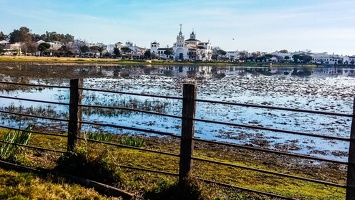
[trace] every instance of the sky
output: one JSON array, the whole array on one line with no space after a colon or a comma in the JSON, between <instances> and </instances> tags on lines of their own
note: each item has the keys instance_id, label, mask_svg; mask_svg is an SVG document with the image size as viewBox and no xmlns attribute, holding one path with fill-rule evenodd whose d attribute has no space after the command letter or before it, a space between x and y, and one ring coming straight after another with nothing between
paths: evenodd
<instances>
[{"instance_id":1,"label":"sky","mask_svg":"<svg viewBox=\"0 0 355 200\"><path fill-rule=\"evenodd\" d=\"M161 47L171 47L175 41L181 25L183 34L187 40L193 30L196 34L196 38L203 42L210 41L213 47L218 47L227 51L241 50L270 52L285 49L291 52L309 50L313 52L325 52L343 55L355 55L355 0L178 0L61 0L0 0L0 31L7 34L23 26L28 27L33 33L42 34L47 31L74 35L76 39L80 39L90 42L102 42L106 44L123 43L129 41L138 46L150 48L150 42L159 42Z\"/></svg>"}]
</instances>

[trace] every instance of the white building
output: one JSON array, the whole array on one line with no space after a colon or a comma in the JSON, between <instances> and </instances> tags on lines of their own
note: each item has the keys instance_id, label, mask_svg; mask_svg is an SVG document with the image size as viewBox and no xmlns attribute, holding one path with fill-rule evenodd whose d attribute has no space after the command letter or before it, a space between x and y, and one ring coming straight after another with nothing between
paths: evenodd
<instances>
[{"instance_id":1,"label":"white building","mask_svg":"<svg viewBox=\"0 0 355 200\"><path fill-rule=\"evenodd\" d=\"M335 64L339 64L341 63L338 63L343 61L343 58L342 58L338 55L331 54L331 55L326 52L322 52L324 53L315 53L311 54L312 60L313 63L320 64L329 64L333 65Z\"/></svg>"},{"instance_id":2,"label":"white building","mask_svg":"<svg viewBox=\"0 0 355 200\"><path fill-rule=\"evenodd\" d=\"M238 60L240 57L240 55L238 51L226 51L226 58L227 58L232 61Z\"/></svg>"},{"instance_id":3,"label":"white building","mask_svg":"<svg viewBox=\"0 0 355 200\"><path fill-rule=\"evenodd\" d=\"M182 33L182 26L180 23L180 30L177 36L176 41L173 45L174 59L177 60L194 60L207 61L211 60L212 54L212 47L210 42L201 42L200 40L196 39L196 35L194 31L190 34L190 38L186 40L185 39L184 35Z\"/></svg>"}]
</instances>

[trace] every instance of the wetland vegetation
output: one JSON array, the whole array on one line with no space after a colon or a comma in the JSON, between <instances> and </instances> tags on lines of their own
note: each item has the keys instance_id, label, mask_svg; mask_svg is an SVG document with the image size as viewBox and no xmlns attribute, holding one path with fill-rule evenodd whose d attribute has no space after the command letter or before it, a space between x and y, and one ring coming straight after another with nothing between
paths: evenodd
<instances>
[{"instance_id":1,"label":"wetland vegetation","mask_svg":"<svg viewBox=\"0 0 355 200\"><path fill-rule=\"evenodd\" d=\"M19 63L15 64L1 63L1 81L37 84L67 86L70 78L84 78L84 87L129 92L173 96L181 96L182 83L198 83L198 98L225 101L246 103L347 113L351 112L355 85L354 77L344 69L302 68L287 67L273 68L257 68L233 66L216 67L212 66L178 66L172 65L147 67L138 65L99 66L36 65ZM126 166L178 173L178 158L125 148L119 148L90 142L90 140L100 140L177 154L179 153L179 141L168 137L162 137L131 131L104 128L95 126L83 127L87 140L82 140L79 146L79 154L96 161L100 157L109 163L124 167L115 168L115 173L120 173L120 180L112 184L143 197L155 194L156 198L175 186L177 177L144 172L130 169ZM195 142L195 156L242 166L248 166L341 184L346 183L346 166L339 164L333 164L273 154L261 153L257 151L235 148L219 145ZM343 199L346 191L340 188L285 178L237 168L198 161L194 161L193 175L202 178L300 199ZM237 122L262 126L268 126L299 131L307 131L321 134L348 137L351 121L336 117L322 117L267 110L246 109L229 106L208 105L198 102L197 118L206 119L218 119L228 122ZM348 144L327 140L320 140L274 134L263 131L252 131L240 128L212 126L196 122L195 135L200 138L214 140L288 152L292 152L340 160L344 160L347 155ZM83 109L84 119L99 122L116 123L134 127L168 131L179 135L180 121L122 110L88 108ZM96 92L85 92L83 102L84 104L131 108L168 114L180 115L181 101L138 97ZM1 110L66 119L68 111L60 106L34 104L30 102L1 99ZM29 87L1 84L2 95L28 98L40 96L42 100L68 102L68 91L62 89ZM47 132L65 136L65 124L44 120L33 119L1 114L1 125L16 126L19 121L35 126L34 130ZM15 160L22 164L33 167L56 168L58 159L63 155L57 153L27 149ZM204 199L265 199L266 197L221 187L213 187L209 184L197 181ZM66 151L66 138L32 134L29 145ZM8 130L2 130L2 137Z\"/></svg>"}]
</instances>

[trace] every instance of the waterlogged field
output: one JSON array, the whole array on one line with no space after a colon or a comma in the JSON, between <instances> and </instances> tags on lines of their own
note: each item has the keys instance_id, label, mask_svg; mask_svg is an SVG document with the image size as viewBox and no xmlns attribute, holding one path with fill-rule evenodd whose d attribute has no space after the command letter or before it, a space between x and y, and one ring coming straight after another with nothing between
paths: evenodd
<instances>
[{"instance_id":1,"label":"waterlogged field","mask_svg":"<svg viewBox=\"0 0 355 200\"><path fill-rule=\"evenodd\" d=\"M200 99L253 104L351 114L353 110L353 103L355 91L355 69L335 68L248 68L232 66L226 67L198 66L117 66L113 67L91 66L9 66L2 66L0 77L1 81L67 86L70 78L84 78L84 88L92 88L106 90L180 97L182 96L182 84L187 83L196 83L198 88L197 98ZM285 111L284 111L197 102L196 118L294 131L348 138L350 134L351 118ZM280 150L320 157L346 161L349 143L346 142L280 133L207 123L195 122L195 136L200 138ZM177 119L117 109L103 109L83 107L83 121L86 121L147 129L177 134L181 133L181 120ZM83 104L132 108L181 116L181 101L177 100L108 93L104 92L83 91ZM68 108L64 106L46 104L0 98L0 110L25 113L48 117L68 119ZM1 96L9 96L69 103L69 89L19 87L1 84ZM38 128L43 127L61 132L66 131L66 123L49 120L37 119L1 114L1 125L6 126L17 126L21 123L35 124ZM119 134L149 134L97 125L83 125L83 130L87 132L113 132Z\"/></svg>"}]
</instances>

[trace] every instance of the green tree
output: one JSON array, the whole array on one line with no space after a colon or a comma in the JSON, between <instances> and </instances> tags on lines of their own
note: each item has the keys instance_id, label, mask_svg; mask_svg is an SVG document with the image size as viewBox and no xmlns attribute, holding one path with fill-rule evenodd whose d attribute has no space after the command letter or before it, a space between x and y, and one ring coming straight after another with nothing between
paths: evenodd
<instances>
[{"instance_id":1,"label":"green tree","mask_svg":"<svg viewBox=\"0 0 355 200\"><path fill-rule=\"evenodd\" d=\"M279 51L281 53L288 53L288 50L284 49Z\"/></svg>"},{"instance_id":2,"label":"green tree","mask_svg":"<svg viewBox=\"0 0 355 200\"><path fill-rule=\"evenodd\" d=\"M119 49L116 47L115 47L113 51L113 53L114 53L116 57L121 57L121 53Z\"/></svg>"},{"instance_id":3,"label":"green tree","mask_svg":"<svg viewBox=\"0 0 355 200\"><path fill-rule=\"evenodd\" d=\"M166 49L164 53L168 58L173 54L173 50L169 48L170 49Z\"/></svg>"},{"instance_id":4,"label":"green tree","mask_svg":"<svg viewBox=\"0 0 355 200\"><path fill-rule=\"evenodd\" d=\"M151 53L150 49L149 49L145 51L144 56L146 59L150 59L151 57Z\"/></svg>"},{"instance_id":5,"label":"green tree","mask_svg":"<svg viewBox=\"0 0 355 200\"><path fill-rule=\"evenodd\" d=\"M217 49L217 54L223 56L227 54L227 52L221 49L219 49L218 51Z\"/></svg>"},{"instance_id":6,"label":"green tree","mask_svg":"<svg viewBox=\"0 0 355 200\"><path fill-rule=\"evenodd\" d=\"M46 43L42 43L38 45L38 49L41 53L42 56L43 52L50 48L50 44Z\"/></svg>"},{"instance_id":7,"label":"green tree","mask_svg":"<svg viewBox=\"0 0 355 200\"><path fill-rule=\"evenodd\" d=\"M291 57L293 58L295 63L301 62L303 63L307 63L311 61L312 59L312 57L308 55L304 54L296 54Z\"/></svg>"},{"instance_id":8,"label":"green tree","mask_svg":"<svg viewBox=\"0 0 355 200\"><path fill-rule=\"evenodd\" d=\"M90 51L90 48L87 46L85 45L80 47L80 51L83 53L86 53Z\"/></svg>"},{"instance_id":9,"label":"green tree","mask_svg":"<svg viewBox=\"0 0 355 200\"><path fill-rule=\"evenodd\" d=\"M102 56L102 52L107 48L103 47L101 47L101 46L97 48L97 50L100 54L100 59Z\"/></svg>"},{"instance_id":10,"label":"green tree","mask_svg":"<svg viewBox=\"0 0 355 200\"><path fill-rule=\"evenodd\" d=\"M0 35L0 40L6 40L7 38L7 37L1 30Z\"/></svg>"},{"instance_id":11,"label":"green tree","mask_svg":"<svg viewBox=\"0 0 355 200\"><path fill-rule=\"evenodd\" d=\"M132 50L130 48L126 47L122 47L121 50L125 53L130 53Z\"/></svg>"},{"instance_id":12,"label":"green tree","mask_svg":"<svg viewBox=\"0 0 355 200\"><path fill-rule=\"evenodd\" d=\"M14 43L19 42L23 43L32 41L32 34L31 36L29 28L25 27L21 27L20 29L16 29L11 33L10 34L10 43Z\"/></svg>"}]
</instances>

